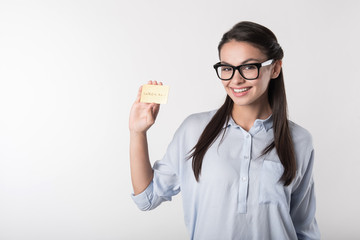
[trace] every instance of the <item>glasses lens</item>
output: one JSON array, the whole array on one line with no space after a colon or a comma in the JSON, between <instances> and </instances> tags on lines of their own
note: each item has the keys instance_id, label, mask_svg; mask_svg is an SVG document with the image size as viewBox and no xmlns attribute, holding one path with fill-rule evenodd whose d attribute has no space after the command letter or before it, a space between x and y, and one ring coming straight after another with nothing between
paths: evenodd
<instances>
[{"instance_id":1,"label":"glasses lens","mask_svg":"<svg viewBox=\"0 0 360 240\"><path fill-rule=\"evenodd\" d=\"M225 80L231 79L231 78L233 74L233 68L230 66L218 66L217 69L217 73L220 79Z\"/></svg>"},{"instance_id":2,"label":"glasses lens","mask_svg":"<svg viewBox=\"0 0 360 240\"><path fill-rule=\"evenodd\" d=\"M250 65L245 65L240 68L240 70L244 78L249 79L256 79L258 76L258 67L255 65L248 64Z\"/></svg>"}]
</instances>

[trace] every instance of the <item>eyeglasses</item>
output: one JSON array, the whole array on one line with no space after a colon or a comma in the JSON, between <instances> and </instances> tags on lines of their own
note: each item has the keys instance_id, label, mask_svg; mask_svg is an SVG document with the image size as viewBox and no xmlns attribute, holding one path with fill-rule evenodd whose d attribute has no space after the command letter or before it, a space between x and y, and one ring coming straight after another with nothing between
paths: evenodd
<instances>
[{"instance_id":1,"label":"eyeglasses","mask_svg":"<svg viewBox=\"0 0 360 240\"><path fill-rule=\"evenodd\" d=\"M218 77L222 80L226 81L232 79L236 70L237 69L242 77L247 80L252 80L257 79L259 75L259 71L262 66L267 66L273 63L273 58L262 63L253 63L245 64L237 66L233 66L228 64L222 64L221 62L217 63L213 66L216 72Z\"/></svg>"}]
</instances>

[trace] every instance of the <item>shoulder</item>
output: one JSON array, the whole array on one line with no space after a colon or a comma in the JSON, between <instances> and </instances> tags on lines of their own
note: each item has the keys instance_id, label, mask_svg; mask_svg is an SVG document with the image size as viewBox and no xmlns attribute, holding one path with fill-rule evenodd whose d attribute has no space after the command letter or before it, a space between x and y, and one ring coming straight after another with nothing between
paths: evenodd
<instances>
[{"instance_id":1,"label":"shoulder","mask_svg":"<svg viewBox=\"0 0 360 240\"><path fill-rule=\"evenodd\" d=\"M184 120L182 125L193 126L199 126L197 127L204 125L206 126L215 114L217 110L213 110L211 111L196 113L190 115Z\"/></svg>"},{"instance_id":2,"label":"shoulder","mask_svg":"<svg viewBox=\"0 0 360 240\"><path fill-rule=\"evenodd\" d=\"M305 145L312 148L312 136L310 132L306 129L299 125L289 120L289 129L291 133L294 145L301 145L304 147Z\"/></svg>"},{"instance_id":3,"label":"shoulder","mask_svg":"<svg viewBox=\"0 0 360 240\"><path fill-rule=\"evenodd\" d=\"M188 136L199 137L205 128L216 112L218 110L214 110L210 111L197 113L192 114L186 117L180 126L177 131L177 133L182 135L184 134Z\"/></svg>"},{"instance_id":4,"label":"shoulder","mask_svg":"<svg viewBox=\"0 0 360 240\"><path fill-rule=\"evenodd\" d=\"M308 130L297 124L291 121L289 121L289 127L292 137L295 154L299 173L300 173L301 176L307 169L310 163L311 164L312 164L314 151L313 145L312 136Z\"/></svg>"},{"instance_id":5,"label":"shoulder","mask_svg":"<svg viewBox=\"0 0 360 240\"><path fill-rule=\"evenodd\" d=\"M204 112L192 114L186 117L182 123L178 128L174 134L171 146L177 146L178 149L185 149L184 152L188 153L194 146L198 140L208 123L216 112L216 110L214 111Z\"/></svg>"}]
</instances>

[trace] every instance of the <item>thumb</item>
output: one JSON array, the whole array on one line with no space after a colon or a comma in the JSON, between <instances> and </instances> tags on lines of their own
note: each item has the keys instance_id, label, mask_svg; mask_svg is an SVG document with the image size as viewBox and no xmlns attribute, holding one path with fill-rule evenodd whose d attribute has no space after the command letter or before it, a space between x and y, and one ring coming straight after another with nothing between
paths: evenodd
<instances>
[{"instance_id":1,"label":"thumb","mask_svg":"<svg viewBox=\"0 0 360 240\"><path fill-rule=\"evenodd\" d=\"M148 123L152 125L155 121L156 117L157 114L155 110L156 106L157 105L153 103L149 105L147 112L147 117Z\"/></svg>"}]
</instances>

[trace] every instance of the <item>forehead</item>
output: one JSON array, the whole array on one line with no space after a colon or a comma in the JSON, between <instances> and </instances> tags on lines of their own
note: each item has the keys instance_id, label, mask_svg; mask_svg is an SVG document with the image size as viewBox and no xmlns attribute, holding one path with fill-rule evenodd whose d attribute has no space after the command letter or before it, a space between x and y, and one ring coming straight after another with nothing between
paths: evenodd
<instances>
[{"instance_id":1,"label":"forehead","mask_svg":"<svg viewBox=\"0 0 360 240\"><path fill-rule=\"evenodd\" d=\"M235 64L240 64L250 59L259 60L257 61L262 61L266 60L266 55L262 52L260 48L259 48L254 45L247 42L241 42L233 40L232 41L225 43L222 47L220 51L220 60L228 63Z\"/></svg>"}]
</instances>

